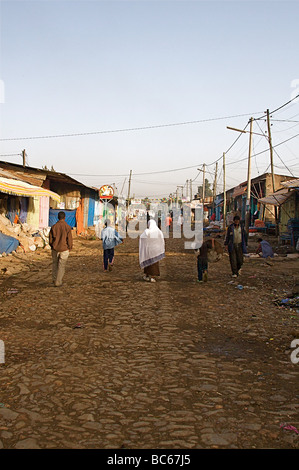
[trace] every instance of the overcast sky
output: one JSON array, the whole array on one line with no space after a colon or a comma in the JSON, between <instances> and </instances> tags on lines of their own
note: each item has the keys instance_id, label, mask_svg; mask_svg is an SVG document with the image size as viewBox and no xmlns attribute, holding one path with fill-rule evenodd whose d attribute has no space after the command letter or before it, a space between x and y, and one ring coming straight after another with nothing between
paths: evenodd
<instances>
[{"instance_id":1,"label":"overcast sky","mask_svg":"<svg viewBox=\"0 0 299 470\"><path fill-rule=\"evenodd\" d=\"M1 56L0 71L1 87L0 160L22 163L21 156L15 155L26 149L29 165L40 168L45 165L67 174L92 187L114 182L120 191L127 192L129 171L133 171L131 194L138 196L166 196L188 180L193 179L193 193L202 181L202 172L197 171L205 162L208 178L212 183L216 160L219 160L217 193L223 190L222 154L228 150L240 134L226 127L245 128L251 116L255 118L263 116L266 109L273 111L299 94L298 30L299 1L186 1L164 0L20 1L1 1ZM298 137L293 138L299 131L299 104L297 100L272 114L272 145L282 144L275 148L275 173L299 176ZM244 134L226 154L227 188L247 180L248 134ZM254 134L253 153L252 178L269 170L269 152L258 153L268 148L267 138ZM261 135L268 128L265 119L253 123L253 130Z\"/></svg>"}]
</instances>

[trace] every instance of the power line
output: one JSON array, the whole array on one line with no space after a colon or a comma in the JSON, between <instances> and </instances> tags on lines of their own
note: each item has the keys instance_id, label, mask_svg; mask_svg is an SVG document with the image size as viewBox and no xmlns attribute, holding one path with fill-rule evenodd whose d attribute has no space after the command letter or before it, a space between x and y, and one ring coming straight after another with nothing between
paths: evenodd
<instances>
[{"instance_id":1,"label":"power line","mask_svg":"<svg viewBox=\"0 0 299 470\"><path fill-rule=\"evenodd\" d=\"M134 172L134 176L147 175L156 174L173 172L178 171L180 171L193 168L200 166L198 164L192 166L179 168L168 170L164 170L151 172L135 173ZM80 174L68 173L69 175L74 176L85 176L90 177L88 176L103 177L118 177L127 176L127 174L117 174L119 175L111 174L104 174L98 175L94 174L92 175L84 174Z\"/></svg>"},{"instance_id":2,"label":"power line","mask_svg":"<svg viewBox=\"0 0 299 470\"><path fill-rule=\"evenodd\" d=\"M273 114L286 106L295 100L299 97L299 94L297 95L293 98L287 102L280 106L274 110L269 113L272 114ZM265 118L267 115L268 114L264 114L264 115L260 117L255 119L255 120L259 120Z\"/></svg>"},{"instance_id":3,"label":"power line","mask_svg":"<svg viewBox=\"0 0 299 470\"><path fill-rule=\"evenodd\" d=\"M0 157L5 157L16 156L20 156L23 154L21 153L16 153L14 154L4 154L0 155Z\"/></svg>"},{"instance_id":4,"label":"power line","mask_svg":"<svg viewBox=\"0 0 299 470\"><path fill-rule=\"evenodd\" d=\"M295 135L277 144L271 147L274 149L274 148L279 146L299 136L299 133ZM270 149L266 149L266 150L260 152L254 155L251 156L256 156L261 154L264 153Z\"/></svg>"},{"instance_id":5,"label":"power line","mask_svg":"<svg viewBox=\"0 0 299 470\"><path fill-rule=\"evenodd\" d=\"M285 120L277 119L272 119L272 121L279 122L286 122L299 123L299 122L298 120L284 119Z\"/></svg>"},{"instance_id":6,"label":"power line","mask_svg":"<svg viewBox=\"0 0 299 470\"><path fill-rule=\"evenodd\" d=\"M273 149L295 138L299 136L299 134L297 134L293 136L271 147L273 148ZM248 159L248 157L232 162L226 164L226 165L230 165L244 161ZM266 152L270 150L268 149L266 149L253 155L250 157L254 157Z\"/></svg>"},{"instance_id":7,"label":"power line","mask_svg":"<svg viewBox=\"0 0 299 470\"><path fill-rule=\"evenodd\" d=\"M273 114L284 107L289 104L293 101L299 97L299 93L297 96L285 103L270 113L271 114ZM236 143L239 139L241 137L242 133L239 134L239 135L233 143L225 153L226 155ZM222 156L212 163L207 165L208 166L210 166L221 160ZM261 118L256 118L253 120L257 121L267 116L266 113L265 115L260 117ZM246 129L249 124L249 121L243 129L244 130ZM295 115L291 117L295 117L299 114L295 114ZM257 153L256 155L252 155L254 156L258 155ZM293 121L296 122L298 121ZM244 160L239 160L242 161Z\"/></svg>"},{"instance_id":8,"label":"power line","mask_svg":"<svg viewBox=\"0 0 299 470\"><path fill-rule=\"evenodd\" d=\"M198 167L200 164L191 166L178 168L167 170L163 170L151 172L135 173L134 172L134 176L136 176L158 174L180 171ZM127 176L127 173L125 174L83 174L67 173L72 176L96 177L120 177ZM297 134L273 146L273 148L277 147L299 136L299 134ZM248 159L246 156L245 158L231 162L226 164L227 166L244 161ZM251 156L253 157L257 156L268 151L268 149L266 149ZM221 157L212 163L206 166L210 166L220 160ZM239 136L234 143L238 140ZM232 144L231 148L235 144ZM246 124L244 131L247 126ZM197 175L196 179L199 176Z\"/></svg>"},{"instance_id":9,"label":"power line","mask_svg":"<svg viewBox=\"0 0 299 470\"><path fill-rule=\"evenodd\" d=\"M239 117L248 116L250 113L236 115L213 118L209 118L200 120L189 121L176 123L172 123L159 125L155 125L140 127L128 128L112 130L87 132L66 134L49 135L41 136L22 137L8 138L4 138L0 139L0 141L8 141L25 140L44 139L57 138L72 137L93 135L102 134L115 133L136 131L153 129L169 127L186 125L195 124L214 121L234 118ZM250 114L260 114L256 112Z\"/></svg>"},{"instance_id":10,"label":"power line","mask_svg":"<svg viewBox=\"0 0 299 470\"><path fill-rule=\"evenodd\" d=\"M294 174L292 172L287 166L282 159L276 150L274 148L274 151L279 158L282 163L284 166L294 178L295 178Z\"/></svg>"},{"instance_id":11,"label":"power line","mask_svg":"<svg viewBox=\"0 0 299 470\"><path fill-rule=\"evenodd\" d=\"M243 133L242 134L241 131L239 135L227 150L225 153L226 155L231 149L237 142L240 138ZM215 164L216 162L220 161L223 157L223 155L222 154L219 158L210 164L205 165L207 166L211 166ZM246 129L249 124L249 121L243 129L243 131Z\"/></svg>"}]
</instances>

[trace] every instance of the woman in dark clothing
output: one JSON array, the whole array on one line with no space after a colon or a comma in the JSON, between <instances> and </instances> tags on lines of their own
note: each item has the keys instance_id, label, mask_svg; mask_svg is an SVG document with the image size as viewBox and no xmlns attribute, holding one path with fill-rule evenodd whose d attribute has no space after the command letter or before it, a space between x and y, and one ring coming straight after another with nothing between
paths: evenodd
<instances>
[{"instance_id":1,"label":"woman in dark clothing","mask_svg":"<svg viewBox=\"0 0 299 470\"><path fill-rule=\"evenodd\" d=\"M243 254L247 252L247 236L244 227L240 222L240 218L237 214L233 219L233 223L229 226L227 230L226 237L224 245L226 246L228 250L231 268L233 277L236 277L240 275L240 271L243 263Z\"/></svg>"}]
</instances>

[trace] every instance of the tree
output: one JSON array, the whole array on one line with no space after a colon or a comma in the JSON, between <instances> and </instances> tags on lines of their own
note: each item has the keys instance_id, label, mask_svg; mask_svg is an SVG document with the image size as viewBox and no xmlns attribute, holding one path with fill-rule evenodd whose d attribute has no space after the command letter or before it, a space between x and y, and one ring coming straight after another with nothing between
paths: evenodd
<instances>
[{"instance_id":1,"label":"tree","mask_svg":"<svg viewBox=\"0 0 299 470\"><path fill-rule=\"evenodd\" d=\"M205 197L213 196L213 190L211 188L211 183L207 180L209 179L205 179ZM203 186L201 185L202 186L198 186L198 194L199 198L202 198L203 190Z\"/></svg>"},{"instance_id":2,"label":"tree","mask_svg":"<svg viewBox=\"0 0 299 470\"><path fill-rule=\"evenodd\" d=\"M48 168L46 164L45 166L42 166L42 169L46 171L50 171L55 172L55 170L52 164L51 169Z\"/></svg>"}]
</instances>

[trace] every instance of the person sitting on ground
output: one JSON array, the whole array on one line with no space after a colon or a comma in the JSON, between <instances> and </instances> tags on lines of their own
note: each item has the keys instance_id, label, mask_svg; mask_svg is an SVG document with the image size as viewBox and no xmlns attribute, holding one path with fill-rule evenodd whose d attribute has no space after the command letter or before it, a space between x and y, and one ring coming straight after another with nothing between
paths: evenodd
<instances>
[{"instance_id":1,"label":"person sitting on ground","mask_svg":"<svg viewBox=\"0 0 299 470\"><path fill-rule=\"evenodd\" d=\"M270 258L274 257L273 249L272 248L269 242L266 241L261 238L258 238L259 245L256 251L256 253L260 255L261 257L265 258L272 257Z\"/></svg>"}]
</instances>

